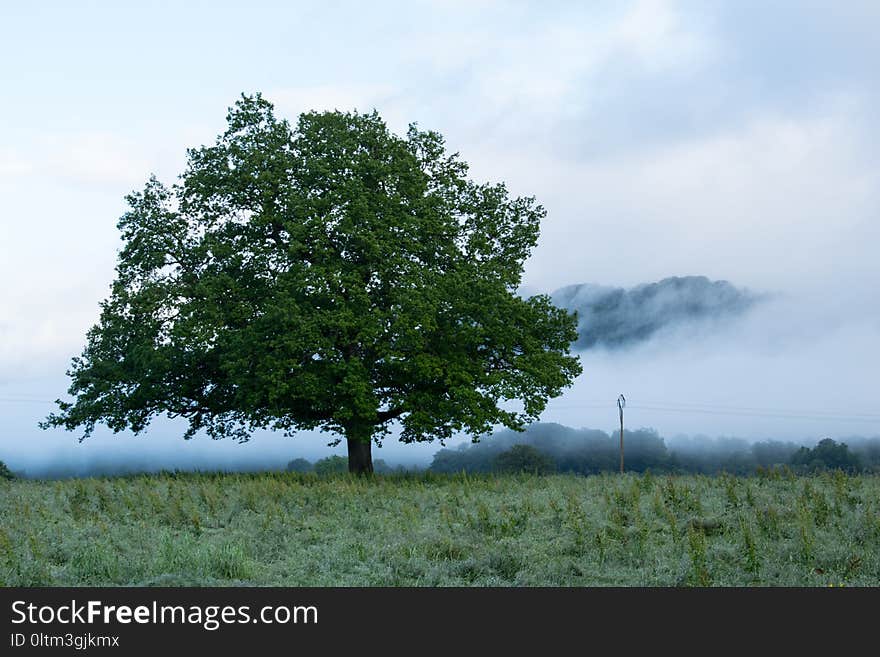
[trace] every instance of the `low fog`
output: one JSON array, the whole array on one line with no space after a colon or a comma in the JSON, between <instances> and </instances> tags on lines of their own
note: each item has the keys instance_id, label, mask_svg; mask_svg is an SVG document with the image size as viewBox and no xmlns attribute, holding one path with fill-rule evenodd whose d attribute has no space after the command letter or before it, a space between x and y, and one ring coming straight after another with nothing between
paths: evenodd
<instances>
[{"instance_id":1,"label":"low fog","mask_svg":"<svg viewBox=\"0 0 880 657\"><path fill-rule=\"evenodd\" d=\"M644 341L625 349L598 348L580 352L585 372L564 396L551 402L543 418L572 426L607 426L616 420L615 400L621 392L628 401L624 419L630 427L653 427L665 435L684 434L734 435L749 439L811 440L823 436L880 433L880 411L876 378L880 365L880 319L873 295L865 288L862 299L842 308L842 297L851 296L846 290L833 298L804 293L777 293L763 299L737 318L725 313L716 317L666 325Z\"/></svg>"},{"instance_id":2,"label":"low fog","mask_svg":"<svg viewBox=\"0 0 880 657\"><path fill-rule=\"evenodd\" d=\"M652 429L671 439L710 442L713 437L737 437L746 441L777 440L810 445L824 437L880 436L880 409L877 405L876 373L880 370L880 319L867 296L855 312L841 312L839 298L802 297L791 293L745 293L730 284L690 278L660 283L660 288L674 287L662 303L628 304L635 325L653 327L646 336L608 343L590 326L628 325L621 318L621 304L591 307L593 324L584 324L580 343L591 346L577 349L585 371L564 395L550 402L541 421L614 432L618 426L617 396L626 395L625 422L627 429ZM67 387L64 377L32 379L26 396L14 384L0 386L3 414L0 460L30 476L63 476L165 469L238 470L281 469L293 458L302 457L313 461L335 453L345 455L344 446L327 447L334 435L303 432L291 438L259 431L245 444L199 436L188 442L181 438L185 424L160 418L140 437L100 430L81 444L78 435L57 430L42 432L35 425L53 407L47 401ZM426 467L441 444L400 445L392 434L373 455L392 465ZM584 309L584 295L572 294L563 306ZM448 443L451 448L471 439L462 436ZM716 290L719 298L707 297L707 290ZM592 330L591 339L585 341L583 333ZM658 289L640 285L635 290Z\"/></svg>"},{"instance_id":3,"label":"low fog","mask_svg":"<svg viewBox=\"0 0 880 657\"><path fill-rule=\"evenodd\" d=\"M819 471L838 468L851 471L880 472L880 437L872 439L849 437L843 441L824 440L817 445L804 446L790 441L771 440L750 442L739 438L698 436L690 437L679 436L665 437L649 429L624 430L624 446L625 470L632 472L717 474L723 472L741 475L755 475L768 468L783 470L786 466L800 472ZM575 429L552 423L535 423L523 432L500 431L488 441L438 451L430 467L433 472L467 472L486 473L502 471L560 472L587 475L618 471L620 466L619 433L590 429ZM527 446L527 450L512 449Z\"/></svg>"}]
</instances>

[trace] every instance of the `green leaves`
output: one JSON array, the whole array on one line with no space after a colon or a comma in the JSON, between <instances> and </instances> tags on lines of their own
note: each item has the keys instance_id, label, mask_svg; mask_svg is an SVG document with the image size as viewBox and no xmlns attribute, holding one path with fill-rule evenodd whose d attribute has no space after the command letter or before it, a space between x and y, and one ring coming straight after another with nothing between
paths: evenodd
<instances>
[{"instance_id":1,"label":"green leaves","mask_svg":"<svg viewBox=\"0 0 880 657\"><path fill-rule=\"evenodd\" d=\"M228 114L228 129L213 145L189 150L186 170L171 189L151 178L143 190L128 196L129 210L118 223L124 241L110 298L103 303L100 323L89 332L85 351L70 367L72 404L64 403L42 426L84 427L87 436L99 421L116 430L142 430L156 414L187 417L190 436L203 429L216 438L230 436L244 441L255 428L316 429L379 438L391 422L400 421L404 442L447 438L458 431L481 435L499 423L516 429L537 418L549 398L559 394L581 370L568 345L577 337L574 317L553 306L547 297L517 297L523 263L535 245L544 209L531 198L511 198L504 185L477 184L467 178L467 164L445 152L442 136L411 126L405 139L391 134L377 113L310 112L300 116L295 128L274 116L272 105L258 96L241 98ZM502 408L509 399L523 402L519 413Z\"/></svg>"}]
</instances>

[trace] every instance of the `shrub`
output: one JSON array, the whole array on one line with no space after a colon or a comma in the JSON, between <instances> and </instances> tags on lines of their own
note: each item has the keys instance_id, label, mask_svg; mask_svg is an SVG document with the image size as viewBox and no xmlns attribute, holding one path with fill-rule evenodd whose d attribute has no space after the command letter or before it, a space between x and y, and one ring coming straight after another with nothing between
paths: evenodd
<instances>
[{"instance_id":1,"label":"shrub","mask_svg":"<svg viewBox=\"0 0 880 657\"><path fill-rule=\"evenodd\" d=\"M14 473L7 467L3 461L0 461L0 479L10 480L15 478Z\"/></svg>"},{"instance_id":2,"label":"shrub","mask_svg":"<svg viewBox=\"0 0 880 657\"><path fill-rule=\"evenodd\" d=\"M827 438L822 440L812 449L801 447L791 456L791 464L803 470L814 472L822 470L840 470L848 472L856 472L860 470L860 461L859 456L850 452L846 443L838 443L831 439Z\"/></svg>"},{"instance_id":3,"label":"shrub","mask_svg":"<svg viewBox=\"0 0 880 657\"><path fill-rule=\"evenodd\" d=\"M336 455L335 455L321 459L314 464L314 472L320 475L327 475L337 473L343 473L348 472L348 460L344 457Z\"/></svg>"},{"instance_id":4,"label":"shrub","mask_svg":"<svg viewBox=\"0 0 880 657\"><path fill-rule=\"evenodd\" d=\"M374 459L373 464L374 472L378 474L389 474L395 471L391 466L390 467L384 459Z\"/></svg>"},{"instance_id":5,"label":"shrub","mask_svg":"<svg viewBox=\"0 0 880 657\"><path fill-rule=\"evenodd\" d=\"M286 467L286 471L291 472L305 473L312 472L314 468L311 462L303 458L297 458L290 461Z\"/></svg>"}]
</instances>

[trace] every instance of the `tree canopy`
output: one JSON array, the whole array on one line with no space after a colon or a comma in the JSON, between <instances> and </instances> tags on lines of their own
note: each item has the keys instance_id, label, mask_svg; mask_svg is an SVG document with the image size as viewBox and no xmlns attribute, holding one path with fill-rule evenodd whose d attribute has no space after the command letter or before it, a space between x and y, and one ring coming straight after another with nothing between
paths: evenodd
<instances>
[{"instance_id":1,"label":"tree canopy","mask_svg":"<svg viewBox=\"0 0 880 657\"><path fill-rule=\"evenodd\" d=\"M556 463L552 458L531 445L517 444L495 457L493 465L496 471L507 473L528 473L538 475L544 475L556 471Z\"/></svg>"},{"instance_id":2,"label":"tree canopy","mask_svg":"<svg viewBox=\"0 0 880 657\"><path fill-rule=\"evenodd\" d=\"M523 298L517 294L525 260L536 245L544 210L532 197L511 197L504 184L479 184L470 180L466 163L446 150L443 136L411 125L404 138L392 133L376 112L307 112L294 125L275 116L273 106L258 94L243 97L229 110L227 130L212 145L189 149L185 170L170 188L152 176L141 191L128 195L129 210L117 222L123 241L109 298L102 303L99 323L88 332L86 347L69 368L71 402L63 401L41 426L83 427L85 439L100 422L115 431L142 432L156 415L187 419L186 438L203 430L214 438L231 437L245 442L255 429L331 431L347 437L352 471L371 471L370 443L386 437L391 423L399 422L402 442L445 439L460 431L478 437L499 424L518 429L538 418L549 398L559 395L582 369L568 348L577 337L575 316L554 306L546 295Z\"/></svg>"},{"instance_id":3,"label":"tree canopy","mask_svg":"<svg viewBox=\"0 0 880 657\"><path fill-rule=\"evenodd\" d=\"M842 442L838 443L832 439L826 438L819 441L817 445L812 448L802 447L791 456L791 464L804 470L811 471L840 469L844 471L855 472L860 470L861 464L859 456L851 452L847 444Z\"/></svg>"}]
</instances>

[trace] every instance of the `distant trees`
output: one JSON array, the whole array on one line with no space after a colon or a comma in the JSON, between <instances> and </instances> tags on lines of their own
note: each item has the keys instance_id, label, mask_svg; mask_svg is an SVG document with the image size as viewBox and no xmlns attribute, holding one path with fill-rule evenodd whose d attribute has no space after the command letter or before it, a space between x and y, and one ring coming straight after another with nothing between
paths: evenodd
<instances>
[{"instance_id":1,"label":"distant trees","mask_svg":"<svg viewBox=\"0 0 880 657\"><path fill-rule=\"evenodd\" d=\"M525 433L503 431L475 445L465 445L457 449L444 449L437 452L430 467L433 472L462 472L488 473L500 470L498 464L514 463L506 460L538 452L553 464L549 471L567 472L586 475L615 470L619 467L619 444L616 438L598 430L578 430L551 423L540 423L531 426ZM663 440L656 432L645 429L625 432L626 454L626 470L640 472L648 469L656 471L671 469L671 459ZM516 451L502 458L502 454L519 446L530 446L530 451Z\"/></svg>"},{"instance_id":2,"label":"distant trees","mask_svg":"<svg viewBox=\"0 0 880 657\"><path fill-rule=\"evenodd\" d=\"M374 472L380 474L388 474L394 472L394 469L390 466L387 463L384 459L374 459L373 464Z\"/></svg>"},{"instance_id":3,"label":"distant trees","mask_svg":"<svg viewBox=\"0 0 880 657\"><path fill-rule=\"evenodd\" d=\"M328 475L338 473L343 473L349 471L347 459L338 455L335 455L318 460L314 465L314 472L319 475Z\"/></svg>"},{"instance_id":4,"label":"distant trees","mask_svg":"<svg viewBox=\"0 0 880 657\"><path fill-rule=\"evenodd\" d=\"M10 480L16 478L13 472L7 467L3 461L0 461L0 479L6 480Z\"/></svg>"},{"instance_id":5,"label":"distant trees","mask_svg":"<svg viewBox=\"0 0 880 657\"><path fill-rule=\"evenodd\" d=\"M753 443L751 450L756 464L766 468L790 463L791 458L798 448L795 444L775 441Z\"/></svg>"},{"instance_id":6,"label":"distant trees","mask_svg":"<svg viewBox=\"0 0 880 657\"><path fill-rule=\"evenodd\" d=\"M857 438L848 440L847 445L851 448L853 452L859 456L862 467L867 470L872 470L880 474L880 439L876 438L872 439Z\"/></svg>"},{"instance_id":7,"label":"distant trees","mask_svg":"<svg viewBox=\"0 0 880 657\"><path fill-rule=\"evenodd\" d=\"M530 445L519 444L500 454L494 459L494 469L499 472L506 473L526 473L540 475L549 474L556 471L556 463L552 458Z\"/></svg>"},{"instance_id":8,"label":"distant trees","mask_svg":"<svg viewBox=\"0 0 880 657\"><path fill-rule=\"evenodd\" d=\"M296 458L289 462L286 469L289 472L308 473L314 470L312 463L303 458Z\"/></svg>"},{"instance_id":9,"label":"distant trees","mask_svg":"<svg viewBox=\"0 0 880 657\"><path fill-rule=\"evenodd\" d=\"M348 471L346 459L340 456L332 456L320 460L314 464L304 458L300 457L292 460L287 464L286 471L291 472L304 473L315 473L321 475L329 475ZM374 472L380 474L391 474L397 472L406 472L406 468L402 466L393 467L389 465L382 459L375 459L373 462Z\"/></svg>"},{"instance_id":10,"label":"distant trees","mask_svg":"<svg viewBox=\"0 0 880 657\"><path fill-rule=\"evenodd\" d=\"M759 468L774 468L791 465L796 471L809 472L828 469L880 471L880 438L849 438L845 444L826 439L811 449L792 442L771 441L751 442L733 437L713 438L707 436L663 438L652 429L625 431L625 467L628 472L654 472L716 474L722 472L744 476L755 474ZM619 446L616 435L593 429L575 429L552 423L539 423L531 426L524 432L502 431L475 444L464 444L455 449L442 449L435 454L429 470L439 473L467 472L488 474L507 468L518 471L515 458L538 453L553 463L552 471L585 475L617 471L619 464Z\"/></svg>"},{"instance_id":11,"label":"distant trees","mask_svg":"<svg viewBox=\"0 0 880 657\"><path fill-rule=\"evenodd\" d=\"M806 471L813 472L823 470L840 470L848 472L858 472L861 468L861 461L858 455L851 452L846 443L839 443L829 438L821 440L814 448L801 447L793 454L790 461L792 465Z\"/></svg>"}]
</instances>

